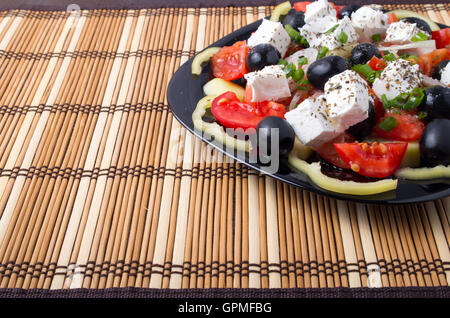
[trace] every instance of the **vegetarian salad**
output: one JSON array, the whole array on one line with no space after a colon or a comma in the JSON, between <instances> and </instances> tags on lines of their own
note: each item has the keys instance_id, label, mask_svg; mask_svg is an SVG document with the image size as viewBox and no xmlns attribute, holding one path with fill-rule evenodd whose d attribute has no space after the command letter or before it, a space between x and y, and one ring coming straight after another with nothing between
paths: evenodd
<instances>
[{"instance_id":1,"label":"vegetarian salad","mask_svg":"<svg viewBox=\"0 0 450 318\"><path fill-rule=\"evenodd\" d=\"M357 195L368 195L394 190L399 179L423 180L450 177L450 83L450 28L443 29L425 16L406 10L383 11L371 6L338 6L326 0L319 0L314 2L298 2L292 5L288 1L277 6L269 19L264 19L256 31L245 41L238 41L229 47L209 47L195 57L192 64L192 74L200 74L203 62L209 62L214 78L203 87L206 96L200 100L193 114L194 126L226 144L245 151L256 151L260 145L254 145L249 140L238 139L226 133L225 128L253 130L255 134L261 134L262 128L278 128L279 156L287 158L291 166L307 175L318 186L333 192ZM207 112L214 117L214 122L204 120ZM264 137L271 138L269 131Z\"/></svg>"}]
</instances>

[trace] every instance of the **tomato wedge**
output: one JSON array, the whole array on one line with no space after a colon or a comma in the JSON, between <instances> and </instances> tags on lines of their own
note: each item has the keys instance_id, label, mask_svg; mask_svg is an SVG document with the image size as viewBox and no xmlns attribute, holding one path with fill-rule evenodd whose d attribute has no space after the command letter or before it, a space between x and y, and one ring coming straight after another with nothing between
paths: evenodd
<instances>
[{"instance_id":1,"label":"tomato wedge","mask_svg":"<svg viewBox=\"0 0 450 318\"><path fill-rule=\"evenodd\" d=\"M450 28L447 28L443 29L435 31L432 32L432 39L434 39L436 43L436 46L438 49L443 48L450 48Z\"/></svg>"},{"instance_id":2,"label":"tomato wedge","mask_svg":"<svg viewBox=\"0 0 450 318\"><path fill-rule=\"evenodd\" d=\"M302 2L297 2L293 4L294 9L297 11L301 11L306 12L306 6L310 4L311 4L311 2L305 1L300 1Z\"/></svg>"},{"instance_id":3,"label":"tomato wedge","mask_svg":"<svg viewBox=\"0 0 450 318\"><path fill-rule=\"evenodd\" d=\"M383 70L387 65L386 61L384 59L380 59L375 56L374 55L368 63L371 68L375 71Z\"/></svg>"},{"instance_id":4,"label":"tomato wedge","mask_svg":"<svg viewBox=\"0 0 450 318\"><path fill-rule=\"evenodd\" d=\"M214 99L211 106L211 111L212 113L219 123L228 128L241 128L245 130L249 128L256 128L259 122L264 118L268 116L276 116L284 118L284 114L286 113L286 109L284 105L271 101L267 101L255 103L243 102L239 101L235 93L231 92L225 92Z\"/></svg>"},{"instance_id":5,"label":"tomato wedge","mask_svg":"<svg viewBox=\"0 0 450 318\"><path fill-rule=\"evenodd\" d=\"M388 19L387 23L390 24L396 22L398 22L398 19L395 13L392 13L388 15Z\"/></svg>"},{"instance_id":6,"label":"tomato wedge","mask_svg":"<svg viewBox=\"0 0 450 318\"><path fill-rule=\"evenodd\" d=\"M350 166L352 170L361 175L369 177L380 178L391 176L399 167L408 146L408 143L379 143L375 142L371 144L365 143L342 143L334 145L341 158Z\"/></svg>"},{"instance_id":7,"label":"tomato wedge","mask_svg":"<svg viewBox=\"0 0 450 318\"><path fill-rule=\"evenodd\" d=\"M213 73L215 77L221 78L225 80L233 80L241 78L248 72L246 65L246 59L249 50L246 44L246 41L239 41L230 46L226 46L220 49L211 59L211 64Z\"/></svg>"},{"instance_id":8,"label":"tomato wedge","mask_svg":"<svg viewBox=\"0 0 450 318\"><path fill-rule=\"evenodd\" d=\"M385 110L381 101L377 96L373 90L373 89L369 87L369 95L373 98L374 102L374 106L376 114L377 121L382 117L384 116Z\"/></svg>"},{"instance_id":9,"label":"tomato wedge","mask_svg":"<svg viewBox=\"0 0 450 318\"><path fill-rule=\"evenodd\" d=\"M384 116L379 119L376 126L374 128L374 132L379 136L390 140L403 141L414 141L420 138L422 133L425 126L424 122L418 118L416 114L410 112L402 111L398 113L392 110L386 111ZM384 121L387 117L391 117L396 124L392 129L388 131L380 128L380 123Z\"/></svg>"},{"instance_id":10,"label":"tomato wedge","mask_svg":"<svg viewBox=\"0 0 450 318\"><path fill-rule=\"evenodd\" d=\"M434 66L435 66L442 61L449 59L450 59L450 49L444 48L440 49L438 49L431 52L427 54L425 54L418 56L418 58L417 62L421 71L425 74L431 77L431 73Z\"/></svg>"}]
</instances>

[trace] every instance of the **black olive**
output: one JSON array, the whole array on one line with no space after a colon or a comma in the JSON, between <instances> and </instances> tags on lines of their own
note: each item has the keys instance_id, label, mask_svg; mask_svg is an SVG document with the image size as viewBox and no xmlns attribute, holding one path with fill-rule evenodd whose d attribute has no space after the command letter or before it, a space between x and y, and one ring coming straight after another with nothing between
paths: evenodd
<instances>
[{"instance_id":1,"label":"black olive","mask_svg":"<svg viewBox=\"0 0 450 318\"><path fill-rule=\"evenodd\" d=\"M308 67L307 76L308 80L314 87L318 89L323 90L326 82L333 76L343 72L349 69L349 66L347 60L339 56L328 56L314 62Z\"/></svg>"},{"instance_id":2,"label":"black olive","mask_svg":"<svg viewBox=\"0 0 450 318\"><path fill-rule=\"evenodd\" d=\"M347 16L350 18L351 18L351 14L360 8L362 7L359 5L345 5L340 11L337 18L342 19L346 16Z\"/></svg>"},{"instance_id":3,"label":"black olive","mask_svg":"<svg viewBox=\"0 0 450 318\"><path fill-rule=\"evenodd\" d=\"M426 119L431 120L435 118L445 118L450 119L450 88L441 86L433 86L435 87L430 87L424 90L424 97L419 107L419 109L427 113Z\"/></svg>"},{"instance_id":4,"label":"black olive","mask_svg":"<svg viewBox=\"0 0 450 318\"><path fill-rule=\"evenodd\" d=\"M373 104L370 101L369 105L368 116L365 120L354 125L349 128L348 129L348 133L350 133L356 140L360 141L371 133L373 128L375 125L377 120L376 116L376 112Z\"/></svg>"},{"instance_id":5,"label":"black olive","mask_svg":"<svg viewBox=\"0 0 450 318\"><path fill-rule=\"evenodd\" d=\"M251 71L255 71L260 70L269 65L274 65L278 63L281 57L279 52L273 45L266 43L262 44L259 44L254 47L249 52L246 59L246 64L247 68Z\"/></svg>"},{"instance_id":6,"label":"black olive","mask_svg":"<svg viewBox=\"0 0 450 318\"><path fill-rule=\"evenodd\" d=\"M351 51L350 58L352 65L363 64L365 64L369 62L373 56L380 58L382 57L380 52L376 46L370 43L363 43L359 44Z\"/></svg>"},{"instance_id":7,"label":"black olive","mask_svg":"<svg viewBox=\"0 0 450 318\"><path fill-rule=\"evenodd\" d=\"M448 136L450 129L450 119L435 119L426 126L422 134L420 141L420 153L422 164L426 166L449 165L450 163L450 143L448 140Z\"/></svg>"},{"instance_id":8,"label":"black olive","mask_svg":"<svg viewBox=\"0 0 450 318\"><path fill-rule=\"evenodd\" d=\"M432 78L434 78L438 80L442 80L441 79L442 72L450 61L450 60L445 60L439 63L435 66L433 68L432 74Z\"/></svg>"},{"instance_id":9,"label":"black olive","mask_svg":"<svg viewBox=\"0 0 450 318\"><path fill-rule=\"evenodd\" d=\"M257 131L258 143L259 149L264 149L267 151L266 155L270 156L272 152L271 145L272 142L277 143L279 147L279 154L282 156L286 156L292 149L294 144L295 134L293 129L289 123L281 117L273 116L268 116L259 122L257 127ZM278 129L278 137L274 134L272 129ZM276 140L272 141L272 138L277 138Z\"/></svg>"},{"instance_id":10,"label":"black olive","mask_svg":"<svg viewBox=\"0 0 450 318\"><path fill-rule=\"evenodd\" d=\"M305 25L304 16L304 12L300 11L296 11L295 9L291 9L282 21L282 25L284 26L287 24L291 25L295 30L299 30L297 29Z\"/></svg>"},{"instance_id":11,"label":"black olive","mask_svg":"<svg viewBox=\"0 0 450 318\"><path fill-rule=\"evenodd\" d=\"M411 23L415 23L419 29L426 32L431 35L432 33L432 31L428 23L425 21L419 18L413 17L406 17L399 20L402 21L407 22L413 24Z\"/></svg>"}]
</instances>

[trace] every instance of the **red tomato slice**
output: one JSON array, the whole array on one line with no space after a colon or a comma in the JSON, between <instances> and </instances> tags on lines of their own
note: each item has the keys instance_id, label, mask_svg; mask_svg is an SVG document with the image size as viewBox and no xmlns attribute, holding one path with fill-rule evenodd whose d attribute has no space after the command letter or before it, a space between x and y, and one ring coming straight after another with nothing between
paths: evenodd
<instances>
[{"instance_id":1,"label":"red tomato slice","mask_svg":"<svg viewBox=\"0 0 450 318\"><path fill-rule=\"evenodd\" d=\"M396 15L394 14L396 13L392 13L388 15L388 24L390 24L394 22L398 22L398 19Z\"/></svg>"},{"instance_id":2,"label":"red tomato slice","mask_svg":"<svg viewBox=\"0 0 450 318\"><path fill-rule=\"evenodd\" d=\"M215 118L224 126L228 128L242 128L245 130L249 128L256 128L259 122L264 118L268 116L276 116L284 118L284 114L286 113L286 109L284 105L271 101L257 102L259 103L240 102L235 93L231 92L227 92L220 95L213 100L211 107L211 111Z\"/></svg>"},{"instance_id":3,"label":"red tomato slice","mask_svg":"<svg viewBox=\"0 0 450 318\"><path fill-rule=\"evenodd\" d=\"M435 66L442 61L447 60L445 59L450 59L450 49L444 48L440 49L438 49L431 52L427 54L425 54L418 56L418 58L417 62L421 71L425 74L431 77L431 73L434 66Z\"/></svg>"},{"instance_id":4,"label":"red tomato slice","mask_svg":"<svg viewBox=\"0 0 450 318\"><path fill-rule=\"evenodd\" d=\"M450 28L447 28L443 29L435 31L432 32L432 39L434 39L436 43L436 46L438 49L443 48L450 48Z\"/></svg>"},{"instance_id":5,"label":"red tomato slice","mask_svg":"<svg viewBox=\"0 0 450 318\"><path fill-rule=\"evenodd\" d=\"M391 110L386 111L384 116L380 118L377 124L374 128L374 132L379 136L390 140L403 141L414 141L420 138L422 133L425 126L424 122L418 118L416 114L404 111L402 111L398 114ZM378 126L386 117L393 117L397 122L397 124L392 130L388 131L380 129Z\"/></svg>"},{"instance_id":6,"label":"red tomato slice","mask_svg":"<svg viewBox=\"0 0 450 318\"><path fill-rule=\"evenodd\" d=\"M305 1L300 1L302 2L297 2L293 4L294 9L297 11L301 11L305 12L306 10L306 6L310 4L311 4L311 2Z\"/></svg>"},{"instance_id":7,"label":"red tomato slice","mask_svg":"<svg viewBox=\"0 0 450 318\"><path fill-rule=\"evenodd\" d=\"M374 106L377 120L384 116L385 110L381 101L377 96L373 90L373 89L369 87L369 93L372 97L374 101Z\"/></svg>"},{"instance_id":8,"label":"red tomato slice","mask_svg":"<svg viewBox=\"0 0 450 318\"><path fill-rule=\"evenodd\" d=\"M375 56L374 55L368 63L371 68L375 71L383 70L387 65L386 61L382 59L380 59Z\"/></svg>"},{"instance_id":9,"label":"red tomato slice","mask_svg":"<svg viewBox=\"0 0 450 318\"><path fill-rule=\"evenodd\" d=\"M323 144L318 148L314 150L325 160L337 167L345 169L350 169L349 165L344 162L337 152L334 146L335 143L350 143L354 141L354 138L349 134L345 133L328 142Z\"/></svg>"},{"instance_id":10,"label":"red tomato slice","mask_svg":"<svg viewBox=\"0 0 450 318\"><path fill-rule=\"evenodd\" d=\"M246 58L248 54L248 48L245 41L239 41L230 46L221 48L211 59L212 70L215 77L221 78L225 80L233 80L241 78L248 72L246 65Z\"/></svg>"},{"instance_id":11,"label":"red tomato slice","mask_svg":"<svg viewBox=\"0 0 450 318\"><path fill-rule=\"evenodd\" d=\"M382 178L392 175L399 167L408 145L407 143L379 143L375 142L371 144L365 143L342 143L334 145L338 153L341 157L351 168L354 171L361 175L369 177Z\"/></svg>"}]
</instances>

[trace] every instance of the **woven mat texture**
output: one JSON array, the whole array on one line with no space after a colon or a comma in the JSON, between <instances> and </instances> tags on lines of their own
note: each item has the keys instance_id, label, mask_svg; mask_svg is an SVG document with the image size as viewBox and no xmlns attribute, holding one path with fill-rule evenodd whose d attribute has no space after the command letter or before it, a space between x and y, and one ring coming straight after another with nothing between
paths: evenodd
<instances>
[{"instance_id":1,"label":"woven mat texture","mask_svg":"<svg viewBox=\"0 0 450 318\"><path fill-rule=\"evenodd\" d=\"M44 289L133 287L174 288L300 288L448 286L450 281L450 198L415 205L387 206L355 204L324 197L275 181L224 157L186 131L172 116L166 100L166 86L175 70L196 52L227 34L270 13L271 7L202 8L173 8L128 10L83 10L79 14L62 11L0 11L0 288ZM401 7L427 14L435 21L450 25L449 4L385 6L386 10Z\"/></svg>"}]
</instances>

